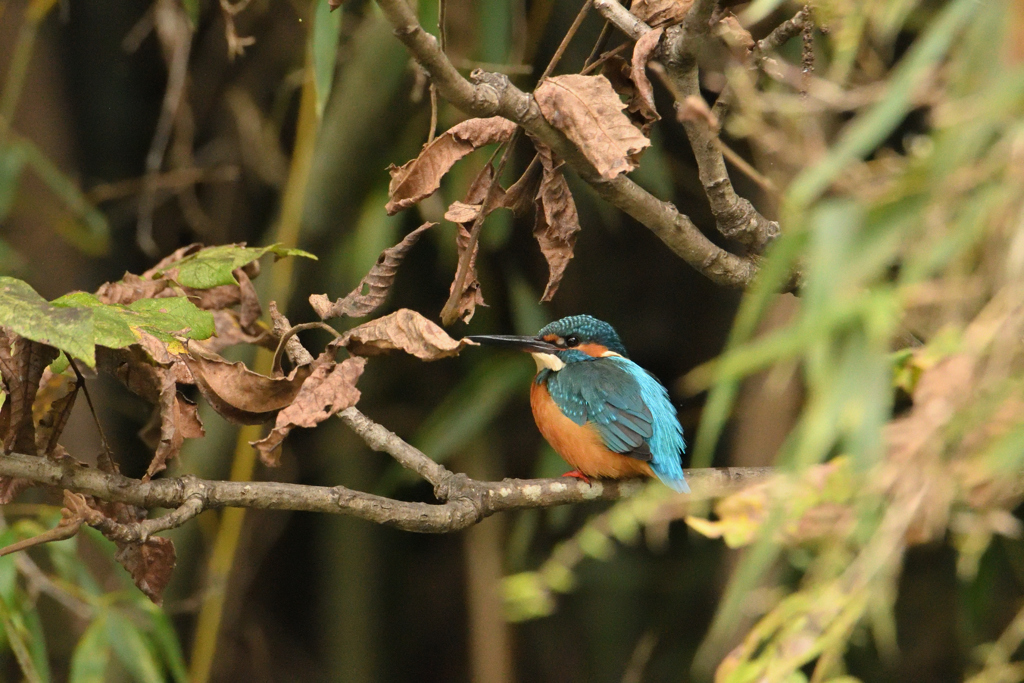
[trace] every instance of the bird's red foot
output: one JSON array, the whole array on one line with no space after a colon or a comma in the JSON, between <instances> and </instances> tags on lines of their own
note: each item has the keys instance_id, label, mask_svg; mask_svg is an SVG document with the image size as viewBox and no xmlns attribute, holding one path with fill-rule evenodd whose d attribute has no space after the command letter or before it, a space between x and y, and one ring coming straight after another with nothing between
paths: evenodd
<instances>
[{"instance_id":1,"label":"bird's red foot","mask_svg":"<svg viewBox=\"0 0 1024 683\"><path fill-rule=\"evenodd\" d=\"M592 483L589 477L578 470L572 470L574 471L567 472L560 476L567 477L576 478L581 480L586 483Z\"/></svg>"}]
</instances>

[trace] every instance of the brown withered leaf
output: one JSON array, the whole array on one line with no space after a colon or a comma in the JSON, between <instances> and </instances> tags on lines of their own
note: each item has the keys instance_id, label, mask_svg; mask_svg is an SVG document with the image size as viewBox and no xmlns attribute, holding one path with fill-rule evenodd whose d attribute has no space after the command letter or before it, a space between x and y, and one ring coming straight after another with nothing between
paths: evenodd
<instances>
[{"instance_id":1,"label":"brown withered leaf","mask_svg":"<svg viewBox=\"0 0 1024 683\"><path fill-rule=\"evenodd\" d=\"M7 429L3 437L4 452L36 453L35 434L32 407L44 370L58 355L58 349L23 338L5 329L0 329L0 372L7 389L7 401L10 405Z\"/></svg>"},{"instance_id":2,"label":"brown withered leaf","mask_svg":"<svg viewBox=\"0 0 1024 683\"><path fill-rule=\"evenodd\" d=\"M303 384L293 403L278 413L274 429L265 438L251 443L258 450L262 461L269 466L278 466L280 457L280 446L290 431L296 427L311 428L335 414L356 404L361 396L356 384L363 371L366 362L365 358L351 357L339 364L329 363L320 363Z\"/></svg>"},{"instance_id":3,"label":"brown withered leaf","mask_svg":"<svg viewBox=\"0 0 1024 683\"><path fill-rule=\"evenodd\" d=\"M481 146L509 140L517 125L501 117L470 119L457 124L424 147L419 156L400 167L389 166L391 177L389 188L390 199L385 208L388 214L392 215L415 204L434 193L440 186L441 179L456 162Z\"/></svg>"},{"instance_id":4,"label":"brown withered leaf","mask_svg":"<svg viewBox=\"0 0 1024 683\"><path fill-rule=\"evenodd\" d=\"M536 89L534 95L544 117L549 123L564 133L583 153L603 178L611 179L636 167L635 155L650 145L650 141L641 134L622 111L626 106L618 97L607 78L601 75L593 76L567 74L546 79Z\"/></svg>"},{"instance_id":5,"label":"brown withered leaf","mask_svg":"<svg viewBox=\"0 0 1024 683\"><path fill-rule=\"evenodd\" d=\"M542 168L539 159L535 159L528 167L521 177L509 187L503 199L503 206L511 210L516 216L521 216L534 208L535 199L542 175Z\"/></svg>"},{"instance_id":6,"label":"brown withered leaf","mask_svg":"<svg viewBox=\"0 0 1024 683\"><path fill-rule=\"evenodd\" d=\"M636 88L636 98L635 103L631 102L631 108L635 106L637 111L649 122L653 123L661 118L657 111L653 97L653 88L646 72L646 65L661 39L664 29L658 28L646 33L637 40L633 50L630 77Z\"/></svg>"},{"instance_id":7,"label":"brown withered leaf","mask_svg":"<svg viewBox=\"0 0 1024 683\"><path fill-rule=\"evenodd\" d=\"M640 19L653 27L673 25L682 22L693 3L693 0L634 0L629 10Z\"/></svg>"},{"instance_id":8,"label":"brown withered leaf","mask_svg":"<svg viewBox=\"0 0 1024 683\"><path fill-rule=\"evenodd\" d=\"M345 296L332 304L326 295L311 295L309 299L310 303L321 319L343 316L359 317L368 315L384 303L393 284L399 268L406 254L418 240L424 232L438 224L428 222L409 233L401 242L384 250L378 258L376 263L361 281L358 286Z\"/></svg>"},{"instance_id":9,"label":"brown withered leaf","mask_svg":"<svg viewBox=\"0 0 1024 683\"><path fill-rule=\"evenodd\" d=\"M159 400L155 407L150 422L140 430L140 438L156 451L142 480L148 480L167 467L167 463L179 454L185 438L200 438L206 435L195 405L177 393L177 383L172 372L163 372Z\"/></svg>"},{"instance_id":10,"label":"brown withered leaf","mask_svg":"<svg viewBox=\"0 0 1024 683\"><path fill-rule=\"evenodd\" d=\"M374 356L400 350L426 361L430 361L457 355L466 346L475 344L467 339L455 341L439 326L411 309L401 309L391 314L366 323L347 332L338 340L331 344L345 347L351 354L362 356Z\"/></svg>"},{"instance_id":11,"label":"brown withered leaf","mask_svg":"<svg viewBox=\"0 0 1024 683\"><path fill-rule=\"evenodd\" d=\"M176 553L172 540L154 536L149 538L143 543L119 543L115 558L130 574L136 586L157 605L162 604L162 596L171 576L176 563Z\"/></svg>"},{"instance_id":12,"label":"brown withered leaf","mask_svg":"<svg viewBox=\"0 0 1024 683\"><path fill-rule=\"evenodd\" d=\"M312 371L311 365L296 367L287 377L273 378L251 371L242 362L230 363L220 357L203 353L190 344L188 354L182 357L204 397L218 413L228 420L237 424L260 424L273 420L278 411L291 404L300 390L302 384Z\"/></svg>"},{"instance_id":13,"label":"brown withered leaf","mask_svg":"<svg viewBox=\"0 0 1024 683\"><path fill-rule=\"evenodd\" d=\"M580 228L579 219L573 198L560 167L555 161L552 151L540 143L536 143L543 171L541 182L536 196L537 208L534 235L548 264L550 277L541 300L550 301L556 292L568 263L572 259L575 242Z\"/></svg>"},{"instance_id":14,"label":"brown withered leaf","mask_svg":"<svg viewBox=\"0 0 1024 683\"><path fill-rule=\"evenodd\" d=\"M104 283L96 292L96 296L102 303L127 305L144 298L157 298L161 296L176 296L171 283L164 279L160 278L154 280L148 279L129 273L125 273L121 281Z\"/></svg>"},{"instance_id":15,"label":"brown withered leaf","mask_svg":"<svg viewBox=\"0 0 1024 683\"><path fill-rule=\"evenodd\" d=\"M444 217L458 224L456 243L460 269L464 265L468 270L465 276L454 313L453 321L458 319L468 323L474 315L476 306L486 306L476 269L476 261L479 251L479 242L473 245L473 250L466 261L464 256L472 241L472 228L481 212L488 206L487 214L501 207L506 199L505 191L495 181L495 168L490 164L486 164L470 184L463 201L453 203ZM450 286L449 293L451 297L459 280L460 272L457 271ZM494 195L489 203L488 196L493 190Z\"/></svg>"},{"instance_id":16,"label":"brown withered leaf","mask_svg":"<svg viewBox=\"0 0 1024 683\"><path fill-rule=\"evenodd\" d=\"M219 353L224 349L239 344L250 344L257 345L272 351L276 349L277 341L271 331L265 328L259 321L255 321L247 329L243 329L239 317L239 313L231 309L211 310L214 319L215 333L208 339L199 341L193 340L189 343L196 345L205 352L213 354Z\"/></svg>"},{"instance_id":17,"label":"brown withered leaf","mask_svg":"<svg viewBox=\"0 0 1024 683\"><path fill-rule=\"evenodd\" d=\"M76 376L53 372L48 366L44 371L33 404L33 417L35 424L35 437L36 452L41 455L51 454L66 424L78 393L79 383Z\"/></svg>"}]
</instances>

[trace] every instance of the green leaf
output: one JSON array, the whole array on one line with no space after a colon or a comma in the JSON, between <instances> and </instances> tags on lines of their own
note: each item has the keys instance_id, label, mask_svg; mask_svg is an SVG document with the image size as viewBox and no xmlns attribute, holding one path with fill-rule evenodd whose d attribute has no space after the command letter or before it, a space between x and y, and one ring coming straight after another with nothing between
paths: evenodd
<instances>
[{"instance_id":1,"label":"green leaf","mask_svg":"<svg viewBox=\"0 0 1024 683\"><path fill-rule=\"evenodd\" d=\"M88 309L94 312L94 343L109 348L124 348L137 343L144 331L166 341L170 341L170 335L186 337L192 339L206 339L214 334L214 319L210 312L199 309L185 297L169 297L153 299L140 299L127 306L116 304L104 304L94 295L83 292L75 292L63 296L53 301L53 305L62 307Z\"/></svg>"},{"instance_id":2,"label":"green leaf","mask_svg":"<svg viewBox=\"0 0 1024 683\"><path fill-rule=\"evenodd\" d=\"M164 610L147 599L139 602L140 606L150 614L152 625L150 633L163 660L177 683L185 683L189 680L182 650L175 628Z\"/></svg>"},{"instance_id":3,"label":"green leaf","mask_svg":"<svg viewBox=\"0 0 1024 683\"><path fill-rule=\"evenodd\" d=\"M132 674L136 681L144 683L165 683L158 661L146 639L133 622L119 612L111 611L108 616L107 623L107 635L118 661Z\"/></svg>"},{"instance_id":4,"label":"green leaf","mask_svg":"<svg viewBox=\"0 0 1024 683\"><path fill-rule=\"evenodd\" d=\"M30 635L28 642L29 650L35 667L42 681L50 681L49 661L45 635L38 610L27 606L24 615L26 629Z\"/></svg>"},{"instance_id":5,"label":"green leaf","mask_svg":"<svg viewBox=\"0 0 1024 683\"><path fill-rule=\"evenodd\" d=\"M43 679L34 662L28 640L30 635L25 627L24 621L19 613L12 611L5 601L0 600L0 615L8 641L25 678L30 683L42 683Z\"/></svg>"},{"instance_id":6,"label":"green leaf","mask_svg":"<svg viewBox=\"0 0 1024 683\"><path fill-rule=\"evenodd\" d=\"M90 367L95 367L94 330L94 317L91 309L61 307L50 304L25 282L14 278L0 276L0 320L20 336L58 348L83 361Z\"/></svg>"},{"instance_id":7,"label":"green leaf","mask_svg":"<svg viewBox=\"0 0 1024 683\"><path fill-rule=\"evenodd\" d=\"M88 627L76 645L70 664L69 683L103 683L110 656L111 647L108 635L106 614L100 614Z\"/></svg>"},{"instance_id":8,"label":"green leaf","mask_svg":"<svg viewBox=\"0 0 1024 683\"><path fill-rule=\"evenodd\" d=\"M236 284L232 271L260 258L268 253L272 253L278 258L289 256L299 256L316 260L315 256L300 249L288 248L275 244L265 247L253 248L236 245L225 245L206 248L201 250L167 266L160 274L174 268L178 270L176 281L183 286L199 289L209 289L217 286Z\"/></svg>"},{"instance_id":9,"label":"green leaf","mask_svg":"<svg viewBox=\"0 0 1024 683\"><path fill-rule=\"evenodd\" d=\"M344 14L340 11L332 12L327 0L315 0L315 5L311 43L311 51L316 97L317 117L321 118L332 87L337 59L337 49L340 35L341 19Z\"/></svg>"}]
</instances>

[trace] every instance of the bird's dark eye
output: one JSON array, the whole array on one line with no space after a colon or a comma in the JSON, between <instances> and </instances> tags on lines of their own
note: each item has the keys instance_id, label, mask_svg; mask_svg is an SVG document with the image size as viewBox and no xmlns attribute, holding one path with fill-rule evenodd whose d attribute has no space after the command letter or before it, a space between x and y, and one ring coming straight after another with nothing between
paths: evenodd
<instances>
[{"instance_id":1,"label":"bird's dark eye","mask_svg":"<svg viewBox=\"0 0 1024 683\"><path fill-rule=\"evenodd\" d=\"M579 338L575 335L570 335L565 338L565 345L568 347L576 347L580 342Z\"/></svg>"}]
</instances>

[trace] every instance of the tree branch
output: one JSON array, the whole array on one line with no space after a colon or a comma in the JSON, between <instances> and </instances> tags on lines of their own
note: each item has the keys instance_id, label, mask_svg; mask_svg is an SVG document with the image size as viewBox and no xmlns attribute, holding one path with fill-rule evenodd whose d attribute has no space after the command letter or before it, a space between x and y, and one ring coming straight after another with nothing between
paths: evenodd
<instances>
[{"instance_id":1,"label":"tree branch","mask_svg":"<svg viewBox=\"0 0 1024 683\"><path fill-rule=\"evenodd\" d=\"M496 512L620 498L638 492L645 484L642 480L596 481L589 484L574 479L506 480L499 482L482 482L451 472L436 462L429 468L423 461L433 461L400 438L357 412L344 418L374 448L380 448L429 478L443 503L435 504L400 501L338 486L331 487L272 482L211 481L191 476L143 481L88 467L68 458L61 461L16 453L0 455L0 474L61 488L112 502L120 502L147 508L174 508L172 513L136 524L124 525L127 541L144 540L149 534L178 526L205 509L230 507L346 514L373 522L415 532L440 533L463 529ZM772 468L711 468L686 471L694 500L717 497L773 476Z\"/></svg>"},{"instance_id":2,"label":"tree branch","mask_svg":"<svg viewBox=\"0 0 1024 683\"><path fill-rule=\"evenodd\" d=\"M423 29L405 0L377 0L385 16L393 26L395 34L430 75L441 96L466 113L481 117L500 115L519 124L531 135L551 148L607 201L649 228L677 254L693 267L720 285L742 287L751 281L757 269L756 261L731 254L710 242L696 227L690 219L673 206L658 199L622 175L610 180L604 180L582 153L565 136L546 121L533 97L514 86L506 75L475 70L468 80L463 78L440 49L435 38Z\"/></svg>"}]
</instances>

